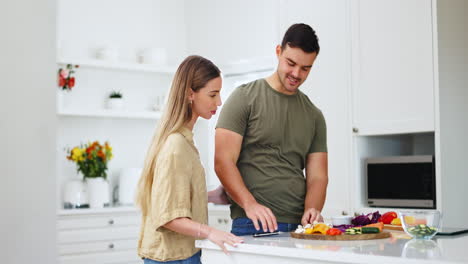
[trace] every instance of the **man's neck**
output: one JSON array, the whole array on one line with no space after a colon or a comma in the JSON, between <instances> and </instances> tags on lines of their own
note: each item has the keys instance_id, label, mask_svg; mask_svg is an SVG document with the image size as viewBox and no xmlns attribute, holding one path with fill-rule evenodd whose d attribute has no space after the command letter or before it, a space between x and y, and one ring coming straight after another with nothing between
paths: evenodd
<instances>
[{"instance_id":1,"label":"man's neck","mask_svg":"<svg viewBox=\"0 0 468 264\"><path fill-rule=\"evenodd\" d=\"M273 74L266 78L265 79L268 84L275 90L279 92L284 94L289 95L296 94L294 93L289 92L291 91L286 90L284 86L282 84L279 78L277 71L276 70Z\"/></svg>"}]
</instances>

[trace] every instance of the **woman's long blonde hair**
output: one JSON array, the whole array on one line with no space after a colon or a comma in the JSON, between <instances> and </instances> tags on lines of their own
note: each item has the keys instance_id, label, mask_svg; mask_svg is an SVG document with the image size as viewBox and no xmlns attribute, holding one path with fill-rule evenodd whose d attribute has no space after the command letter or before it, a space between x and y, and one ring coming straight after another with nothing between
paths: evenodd
<instances>
[{"instance_id":1,"label":"woman's long blonde hair","mask_svg":"<svg viewBox=\"0 0 468 264\"><path fill-rule=\"evenodd\" d=\"M205 86L211 80L220 76L220 69L209 60L200 56L193 55L188 57L181 63L176 72L172 83L168 99L162 117L153 137L151 144L148 150L143 169L138 185L136 197L136 202L142 212L142 216L146 216L149 211L151 203L151 194L154 174L157 158L161 149L169 135L180 130L192 117L192 108L189 99L190 90L196 92Z\"/></svg>"}]
</instances>

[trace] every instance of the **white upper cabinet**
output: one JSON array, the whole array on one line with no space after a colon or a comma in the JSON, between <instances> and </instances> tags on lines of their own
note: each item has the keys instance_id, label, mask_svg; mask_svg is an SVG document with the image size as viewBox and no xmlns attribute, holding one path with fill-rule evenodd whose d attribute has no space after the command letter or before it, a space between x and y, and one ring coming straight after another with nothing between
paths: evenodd
<instances>
[{"instance_id":1,"label":"white upper cabinet","mask_svg":"<svg viewBox=\"0 0 468 264\"><path fill-rule=\"evenodd\" d=\"M432 12L430 0L358 0L353 2L351 9L353 61L352 65L353 79L353 131L360 135L374 135L423 132L434 131L434 93Z\"/></svg>"},{"instance_id":2,"label":"white upper cabinet","mask_svg":"<svg viewBox=\"0 0 468 264\"><path fill-rule=\"evenodd\" d=\"M268 68L263 65L274 63L275 45L277 44L278 32L278 0L258 0L254 1L244 0L230 1L201 0L197 1L185 1L186 40L189 54L198 54L208 58L218 65L225 74L238 71L232 68L244 68L264 70Z\"/></svg>"}]
</instances>

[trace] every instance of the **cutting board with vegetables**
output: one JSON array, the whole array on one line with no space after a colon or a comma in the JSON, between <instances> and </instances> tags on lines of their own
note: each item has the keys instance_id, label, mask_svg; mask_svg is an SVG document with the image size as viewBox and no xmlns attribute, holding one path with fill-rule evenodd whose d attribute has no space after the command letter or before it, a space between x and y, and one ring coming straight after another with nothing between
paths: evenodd
<instances>
[{"instance_id":1,"label":"cutting board with vegetables","mask_svg":"<svg viewBox=\"0 0 468 264\"><path fill-rule=\"evenodd\" d=\"M385 224L383 228L386 229L390 230L394 230L403 231L403 227L400 225L395 225Z\"/></svg>"},{"instance_id":2,"label":"cutting board with vegetables","mask_svg":"<svg viewBox=\"0 0 468 264\"><path fill-rule=\"evenodd\" d=\"M339 241L352 240L361 240L382 239L391 237L391 234L389 232L385 232L366 234L357 234L351 235L345 234L337 235L333 235L311 234L307 234L291 232L290 235L291 237L299 239L321 240L335 240Z\"/></svg>"}]
</instances>

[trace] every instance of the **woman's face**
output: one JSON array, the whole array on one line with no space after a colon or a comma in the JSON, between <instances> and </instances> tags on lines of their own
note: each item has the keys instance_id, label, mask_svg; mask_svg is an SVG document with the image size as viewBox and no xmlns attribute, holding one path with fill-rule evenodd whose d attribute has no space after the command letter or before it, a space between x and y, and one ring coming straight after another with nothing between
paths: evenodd
<instances>
[{"instance_id":1,"label":"woman's face","mask_svg":"<svg viewBox=\"0 0 468 264\"><path fill-rule=\"evenodd\" d=\"M220 91L222 86L222 80L220 76L209 81L204 87L200 89L196 92L194 92L189 96L192 101L192 113L205 119L209 119L216 114L217 108L222 104L220 95Z\"/></svg>"}]
</instances>

